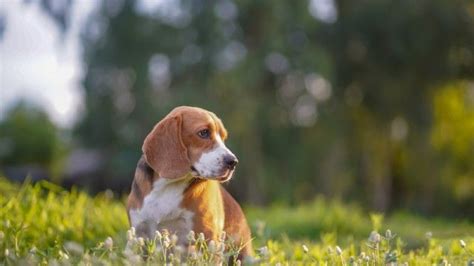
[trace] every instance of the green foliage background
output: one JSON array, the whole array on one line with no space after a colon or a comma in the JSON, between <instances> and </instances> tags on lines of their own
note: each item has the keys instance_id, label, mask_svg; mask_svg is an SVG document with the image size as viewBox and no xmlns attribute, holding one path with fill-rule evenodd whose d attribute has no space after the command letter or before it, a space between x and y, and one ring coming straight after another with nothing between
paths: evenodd
<instances>
[{"instance_id":1,"label":"green foliage background","mask_svg":"<svg viewBox=\"0 0 474 266\"><path fill-rule=\"evenodd\" d=\"M153 126L176 105L195 105L212 110L222 118L230 134L228 145L239 156L240 162L235 178L227 187L240 201L251 204L298 203L312 199L318 194L360 202L363 208L385 211L404 209L412 212L465 217L472 220L474 211L474 84L474 4L467 0L431 0L409 1L370 0L364 1L337 0L333 2L335 14L328 19L316 19L312 14L312 1L191 0L169 1L155 9L140 7L140 1L116 1L102 0L82 30L83 57L86 69L83 81L84 110L66 141L72 150L85 149L100 154L99 168L87 183L86 189L94 193L109 188L122 192L129 189L143 139ZM0 149L0 168L31 161L23 156L33 156L37 163L53 168L61 176L64 151L54 158L56 138L42 134L51 130L48 122L30 123L27 136L15 133L26 131L13 111L10 117L1 122L0 147L9 141L18 144L11 150ZM68 11L75 2L68 0L61 10L53 10L49 0L39 3L65 33L69 28ZM36 137L45 140L27 144ZM37 149L45 152L38 156Z\"/></svg>"},{"instance_id":2,"label":"green foliage background","mask_svg":"<svg viewBox=\"0 0 474 266\"><path fill-rule=\"evenodd\" d=\"M472 119L474 100L472 83L457 80L474 78L474 7L470 1L336 1L337 19L334 23L318 21L310 15L307 1L182 1L175 5L185 14L175 19L164 11L142 12L133 1L126 1L112 12L106 0L84 30L85 60L89 68L84 81L87 108L74 133L84 146L100 150L105 154L104 175L108 183L120 180L130 180L143 138L157 121L176 105L196 105L212 110L222 118L230 133L228 144L242 160L230 189L240 200L261 204L275 201L296 202L313 198L317 193L362 201L365 205L378 210L406 208L427 213L472 214L474 189L474 138L467 121ZM444 124L448 118L447 104L467 111L456 119L459 124L456 131L449 131ZM321 77L320 82L330 82L330 99L322 98L310 83L312 77ZM237 14L226 17L218 16L218 7L230 4ZM462 145L464 154L453 155L450 146ZM282 58L271 66L270 55L278 55ZM96 36L89 33L96 27L104 27ZM444 140L438 140L439 131L443 131Z\"/></svg>"}]
</instances>

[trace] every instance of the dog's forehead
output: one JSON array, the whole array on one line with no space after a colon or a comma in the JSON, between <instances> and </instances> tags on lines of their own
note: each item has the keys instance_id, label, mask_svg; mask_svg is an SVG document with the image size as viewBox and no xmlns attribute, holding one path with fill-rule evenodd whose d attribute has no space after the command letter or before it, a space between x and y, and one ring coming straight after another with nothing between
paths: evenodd
<instances>
[{"instance_id":1,"label":"dog's forehead","mask_svg":"<svg viewBox=\"0 0 474 266\"><path fill-rule=\"evenodd\" d=\"M191 108L181 108L176 110L176 114L178 114L182 116L183 122L184 127L198 127L207 125L211 125L215 122L210 112L206 110L199 108L195 108L189 107Z\"/></svg>"}]
</instances>

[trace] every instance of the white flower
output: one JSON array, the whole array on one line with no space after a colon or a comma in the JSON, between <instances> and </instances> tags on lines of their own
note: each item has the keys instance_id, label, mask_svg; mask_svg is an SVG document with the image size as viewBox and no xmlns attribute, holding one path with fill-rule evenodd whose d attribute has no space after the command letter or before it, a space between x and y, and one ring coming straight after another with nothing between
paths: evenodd
<instances>
[{"instance_id":1,"label":"white flower","mask_svg":"<svg viewBox=\"0 0 474 266\"><path fill-rule=\"evenodd\" d=\"M191 242L195 241L196 240L195 237L195 233L192 229L187 235L187 240Z\"/></svg>"},{"instance_id":2,"label":"white flower","mask_svg":"<svg viewBox=\"0 0 474 266\"><path fill-rule=\"evenodd\" d=\"M335 247L337 255L341 255L342 253L342 249L338 246Z\"/></svg>"},{"instance_id":3,"label":"white flower","mask_svg":"<svg viewBox=\"0 0 474 266\"><path fill-rule=\"evenodd\" d=\"M160 231L158 230L156 230L155 233L155 239L157 240L161 240L162 239L162 235Z\"/></svg>"},{"instance_id":4,"label":"white flower","mask_svg":"<svg viewBox=\"0 0 474 266\"><path fill-rule=\"evenodd\" d=\"M198 241L204 241L205 239L205 237L203 233L201 233L203 232L199 233L198 237Z\"/></svg>"},{"instance_id":5,"label":"white flower","mask_svg":"<svg viewBox=\"0 0 474 266\"><path fill-rule=\"evenodd\" d=\"M461 239L460 241L459 239L459 242L462 248L465 248L466 246L466 245L465 241Z\"/></svg>"},{"instance_id":6,"label":"white flower","mask_svg":"<svg viewBox=\"0 0 474 266\"><path fill-rule=\"evenodd\" d=\"M111 250L113 247L113 239L111 237L107 237L105 241L104 242L104 247L107 249Z\"/></svg>"},{"instance_id":7,"label":"white flower","mask_svg":"<svg viewBox=\"0 0 474 266\"><path fill-rule=\"evenodd\" d=\"M428 239L431 239L433 235L432 232L429 231L425 233L425 237Z\"/></svg>"},{"instance_id":8,"label":"white flower","mask_svg":"<svg viewBox=\"0 0 474 266\"><path fill-rule=\"evenodd\" d=\"M387 229L385 233L385 237L388 239L392 238L392 233L390 229Z\"/></svg>"},{"instance_id":9,"label":"white flower","mask_svg":"<svg viewBox=\"0 0 474 266\"><path fill-rule=\"evenodd\" d=\"M380 234L375 231L372 231L370 235L368 240L371 242L375 243L379 243L381 241L381 237Z\"/></svg>"},{"instance_id":10,"label":"white flower","mask_svg":"<svg viewBox=\"0 0 474 266\"><path fill-rule=\"evenodd\" d=\"M267 257L269 255L269 251L267 246L264 246L258 249L259 254L263 257Z\"/></svg>"},{"instance_id":11,"label":"white flower","mask_svg":"<svg viewBox=\"0 0 474 266\"><path fill-rule=\"evenodd\" d=\"M308 253L309 251L309 250L307 246L303 244L302 246L304 253Z\"/></svg>"},{"instance_id":12,"label":"white flower","mask_svg":"<svg viewBox=\"0 0 474 266\"><path fill-rule=\"evenodd\" d=\"M132 227L127 231L127 240L130 241L134 239L135 237L135 229L136 228Z\"/></svg>"},{"instance_id":13,"label":"white flower","mask_svg":"<svg viewBox=\"0 0 474 266\"><path fill-rule=\"evenodd\" d=\"M145 244L144 238L143 237L139 237L137 240L139 245L142 246L146 245Z\"/></svg>"}]
</instances>

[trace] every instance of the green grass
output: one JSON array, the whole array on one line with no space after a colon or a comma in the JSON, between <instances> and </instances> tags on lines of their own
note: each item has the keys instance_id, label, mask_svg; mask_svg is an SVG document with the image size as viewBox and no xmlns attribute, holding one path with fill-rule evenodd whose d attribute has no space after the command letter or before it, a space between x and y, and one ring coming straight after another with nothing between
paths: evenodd
<instances>
[{"instance_id":1,"label":"green grass","mask_svg":"<svg viewBox=\"0 0 474 266\"><path fill-rule=\"evenodd\" d=\"M92 197L81 191L68 192L50 183L41 182L34 185L27 183L20 186L0 178L0 265L72 263L116 265L157 264L167 263L178 264L185 262L192 265L213 264L227 260L239 249L226 240L210 243L198 238L189 240L191 248L175 246L175 237L171 235L157 235L153 241L144 241L128 231L128 223L123 200L114 199L107 193ZM413 265L429 265L436 264L467 265L474 262L474 225L468 222L421 218L405 213L397 213L385 218L379 214L367 214L358 206L319 198L297 207L278 205L267 208L245 207L254 235L255 258L243 262L249 264L275 264L384 265L391 262L406 263ZM371 233L374 229L381 234ZM425 237L429 231L432 237ZM392 233L386 234L388 228Z\"/></svg>"}]
</instances>

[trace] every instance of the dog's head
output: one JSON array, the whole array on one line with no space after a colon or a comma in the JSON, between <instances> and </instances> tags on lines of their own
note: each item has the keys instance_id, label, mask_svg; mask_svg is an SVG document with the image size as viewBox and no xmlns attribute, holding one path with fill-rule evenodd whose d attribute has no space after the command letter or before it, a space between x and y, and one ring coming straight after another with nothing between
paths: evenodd
<instances>
[{"instance_id":1,"label":"dog's head","mask_svg":"<svg viewBox=\"0 0 474 266\"><path fill-rule=\"evenodd\" d=\"M160 177L174 179L186 176L190 173L196 177L224 182L231 178L236 165L238 161L235 155L225 146L224 141L227 137L227 132L219 118L213 113L203 109L194 107L181 106L174 109L162 120L156 125L146 138L142 147L143 152L147 162Z\"/></svg>"}]
</instances>

